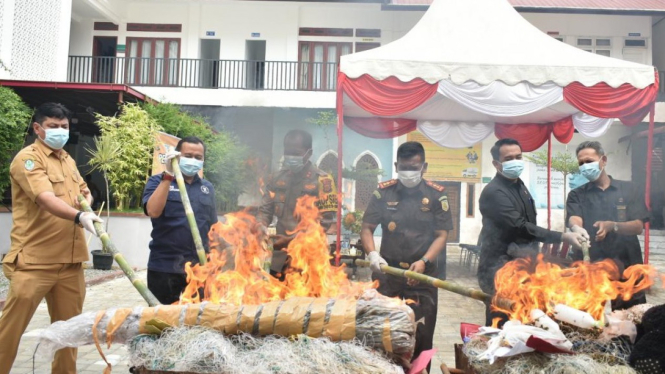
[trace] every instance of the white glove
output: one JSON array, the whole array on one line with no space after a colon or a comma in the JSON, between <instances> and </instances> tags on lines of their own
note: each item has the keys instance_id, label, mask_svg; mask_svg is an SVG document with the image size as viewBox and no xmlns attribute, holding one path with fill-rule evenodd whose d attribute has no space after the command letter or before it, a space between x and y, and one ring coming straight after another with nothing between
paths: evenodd
<instances>
[{"instance_id":1,"label":"white glove","mask_svg":"<svg viewBox=\"0 0 665 374\"><path fill-rule=\"evenodd\" d=\"M369 253L368 258L370 262L370 267L373 272L381 272L380 265L388 265L387 261L383 258L380 255L377 251L373 251Z\"/></svg>"},{"instance_id":2,"label":"white glove","mask_svg":"<svg viewBox=\"0 0 665 374\"><path fill-rule=\"evenodd\" d=\"M94 226L94 222L98 222L103 224L103 220L96 215L95 213L88 212L84 212L79 216L79 221L83 227L97 237L97 233Z\"/></svg>"},{"instance_id":3,"label":"white glove","mask_svg":"<svg viewBox=\"0 0 665 374\"><path fill-rule=\"evenodd\" d=\"M567 243L576 249L581 249L582 244L587 242L587 240L581 233L573 232L566 232L562 234L561 239L562 241Z\"/></svg>"},{"instance_id":4,"label":"white glove","mask_svg":"<svg viewBox=\"0 0 665 374\"><path fill-rule=\"evenodd\" d=\"M176 151L169 151L165 156L165 169L168 174L173 175L174 175L173 165L172 164L172 160L177 157L180 156L180 152Z\"/></svg>"},{"instance_id":5,"label":"white glove","mask_svg":"<svg viewBox=\"0 0 665 374\"><path fill-rule=\"evenodd\" d=\"M587 231L582 227L577 225L573 225L571 228L571 231L577 233L581 234L585 239L587 241L591 240L590 239L590 237Z\"/></svg>"}]
</instances>

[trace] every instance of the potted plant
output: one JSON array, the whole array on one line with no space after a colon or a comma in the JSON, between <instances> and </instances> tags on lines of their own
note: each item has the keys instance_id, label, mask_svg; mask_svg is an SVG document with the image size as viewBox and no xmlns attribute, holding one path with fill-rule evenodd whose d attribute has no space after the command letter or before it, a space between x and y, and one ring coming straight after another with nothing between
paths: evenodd
<instances>
[{"instance_id":1,"label":"potted plant","mask_svg":"<svg viewBox=\"0 0 665 374\"><path fill-rule=\"evenodd\" d=\"M356 239L355 248L362 251L362 246L361 241L359 237L362 225L362 221L364 213L365 212L357 210L355 211L348 211L347 209L347 213L343 216L342 224L345 230L350 231L352 236ZM348 245L350 246L350 239Z\"/></svg>"},{"instance_id":2,"label":"potted plant","mask_svg":"<svg viewBox=\"0 0 665 374\"><path fill-rule=\"evenodd\" d=\"M90 156L88 163L91 168L90 172L95 171L100 171L104 178L106 190L106 230L108 233L108 229L110 214L110 193L108 173L113 167L114 162L118 159L121 149L120 145L111 138L107 136L94 138L95 149L85 148ZM106 270L110 270L113 263L113 258L110 252L109 253L105 247L101 250L95 250L91 251L93 258L93 265L94 269Z\"/></svg>"}]
</instances>

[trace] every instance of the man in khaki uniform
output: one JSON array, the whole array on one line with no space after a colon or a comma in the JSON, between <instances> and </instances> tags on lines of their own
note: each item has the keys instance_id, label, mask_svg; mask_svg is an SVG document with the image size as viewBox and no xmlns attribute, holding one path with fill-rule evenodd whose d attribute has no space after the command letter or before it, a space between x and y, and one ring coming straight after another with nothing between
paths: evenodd
<instances>
[{"instance_id":1,"label":"man in khaki uniform","mask_svg":"<svg viewBox=\"0 0 665 374\"><path fill-rule=\"evenodd\" d=\"M80 212L77 196L82 193L91 204L92 197L72 158L62 148L68 140L70 112L61 104L47 103L37 108L32 119L32 125L37 137L34 143L21 150L11 163L10 172L13 210L12 214L11 249L3 261L3 271L11 283L0 321L0 374L8 374L13 364L21 338L41 300L46 298L51 321L66 320L81 313L85 292L85 285L82 262L89 259L82 227L95 234L93 221L102 222L94 213ZM52 372L57 374L76 373L76 349L62 349L56 353L52 366Z\"/></svg>"},{"instance_id":2,"label":"man in khaki uniform","mask_svg":"<svg viewBox=\"0 0 665 374\"><path fill-rule=\"evenodd\" d=\"M284 137L284 158L281 169L270 176L257 217L258 222L265 227L271 224L273 217L277 216L276 233L273 237L273 253L271 265L271 274L283 280L284 271L289 262L286 250L291 240L295 237L294 230L298 224L299 220L294 214L297 201L300 197L307 195L319 198L317 203L321 216L321 224L327 232L334 222L337 209L337 192L332 175L326 173L320 170L309 160L312 154L312 135L303 130L290 130Z\"/></svg>"}]
</instances>

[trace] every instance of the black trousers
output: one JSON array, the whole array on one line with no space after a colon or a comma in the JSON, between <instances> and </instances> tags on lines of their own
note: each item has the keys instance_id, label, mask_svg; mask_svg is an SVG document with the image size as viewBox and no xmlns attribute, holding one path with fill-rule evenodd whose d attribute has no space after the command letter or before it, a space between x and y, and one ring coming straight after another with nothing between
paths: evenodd
<instances>
[{"instance_id":1,"label":"black trousers","mask_svg":"<svg viewBox=\"0 0 665 374\"><path fill-rule=\"evenodd\" d=\"M181 294L187 286L186 278L186 274L182 274L170 273L148 270L147 277L148 288L162 304L167 305L173 304L179 300Z\"/></svg>"},{"instance_id":2,"label":"black trousers","mask_svg":"<svg viewBox=\"0 0 665 374\"><path fill-rule=\"evenodd\" d=\"M413 359L417 358L422 352L433 348L433 340L436 323L438 300L438 290L434 287L430 285L421 283L415 286L407 286L406 279L390 275L373 273L372 279L379 280L378 292L389 297L396 297L413 300L415 302L408 304L414 312L415 318L417 325L415 339L416 337ZM430 370L431 362L427 368L428 373Z\"/></svg>"}]
</instances>

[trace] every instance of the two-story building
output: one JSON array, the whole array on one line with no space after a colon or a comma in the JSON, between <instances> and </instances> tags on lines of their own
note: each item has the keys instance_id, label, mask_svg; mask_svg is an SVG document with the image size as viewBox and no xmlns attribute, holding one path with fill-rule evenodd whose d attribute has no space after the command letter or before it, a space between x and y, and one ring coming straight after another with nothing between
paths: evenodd
<instances>
[{"instance_id":1,"label":"two-story building","mask_svg":"<svg viewBox=\"0 0 665 374\"><path fill-rule=\"evenodd\" d=\"M231 130L274 167L280 162L283 135L291 128L305 128L314 134L314 161L324 169L333 169L337 161L335 126L312 123L320 111L334 110L337 66L340 56L381 46L401 37L417 23L427 9L430 0L301 1L179 0L0 0L0 58L7 70L0 69L0 79L123 85L157 100L183 105L187 110L207 116L215 127ZM510 0L516 9L537 28L560 41L593 53L665 68L665 0L632 0L619 2L607 0ZM494 174L489 150L495 139L491 138L479 145L480 157L476 166L463 177L445 180L456 222L452 241L475 242L480 228L477 200L484 185ZM644 137L632 134L641 131L616 124L600 139L610 153L610 172L619 179L644 180ZM383 179L391 178L396 145L405 139L371 139L345 129L343 163L345 167L367 166L385 170ZM364 209L375 186L374 182L358 182L350 180L344 183L345 204L352 209ZM522 177L537 191L542 172L532 166ZM562 205L554 201L554 228L562 228ZM665 111L658 102L656 122L664 122ZM583 139L577 134L567 150L571 151ZM81 144L88 144L90 134L82 134ZM82 112L90 105L83 104L74 111ZM565 150L566 146L556 144L554 150ZM658 150L662 145L659 137L655 142ZM662 165L655 180L663 174ZM665 197L665 186L658 192ZM521 40L505 41L518 44Z\"/></svg>"}]
</instances>

